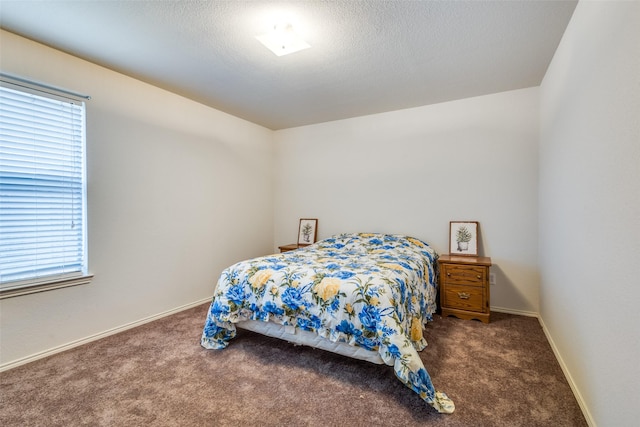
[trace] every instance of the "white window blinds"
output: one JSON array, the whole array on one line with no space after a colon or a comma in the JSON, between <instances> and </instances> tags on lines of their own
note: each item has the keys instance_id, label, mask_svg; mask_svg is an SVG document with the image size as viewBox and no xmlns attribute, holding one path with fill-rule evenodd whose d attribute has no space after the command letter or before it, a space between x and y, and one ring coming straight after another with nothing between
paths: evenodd
<instances>
[{"instance_id":1,"label":"white window blinds","mask_svg":"<svg viewBox=\"0 0 640 427\"><path fill-rule=\"evenodd\" d=\"M12 287L18 283L30 283L86 274L87 264L86 250L85 121L85 107L83 102L65 99L30 90L25 91L4 83L0 88L0 289Z\"/></svg>"}]
</instances>

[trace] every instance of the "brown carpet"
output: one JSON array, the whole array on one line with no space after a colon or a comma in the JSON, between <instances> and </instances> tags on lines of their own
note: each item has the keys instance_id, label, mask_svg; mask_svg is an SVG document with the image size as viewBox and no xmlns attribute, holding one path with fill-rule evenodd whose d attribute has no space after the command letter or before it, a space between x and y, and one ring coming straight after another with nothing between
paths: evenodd
<instances>
[{"instance_id":1,"label":"brown carpet","mask_svg":"<svg viewBox=\"0 0 640 427\"><path fill-rule=\"evenodd\" d=\"M581 426L587 425L547 341L537 319L493 312L491 324L437 316L424 333L430 345L420 354L436 387L449 395L457 405L453 415L439 414L395 378L391 367L364 362L242 331L226 350L206 350L198 345L208 305L203 305L0 374L0 426L232 426L365 426L386 425L409 426Z\"/></svg>"}]
</instances>

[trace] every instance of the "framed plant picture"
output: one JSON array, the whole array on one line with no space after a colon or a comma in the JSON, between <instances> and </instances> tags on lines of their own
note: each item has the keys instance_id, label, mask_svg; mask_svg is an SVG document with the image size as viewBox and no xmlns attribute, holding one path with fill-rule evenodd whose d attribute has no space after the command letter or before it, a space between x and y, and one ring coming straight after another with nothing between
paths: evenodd
<instances>
[{"instance_id":1,"label":"framed plant picture","mask_svg":"<svg viewBox=\"0 0 640 427\"><path fill-rule=\"evenodd\" d=\"M473 256L478 256L478 231L479 225L477 221L450 221L449 246L450 254L454 255Z\"/></svg>"},{"instance_id":2,"label":"framed plant picture","mask_svg":"<svg viewBox=\"0 0 640 427\"><path fill-rule=\"evenodd\" d=\"M298 240L297 242L299 246L304 246L309 245L315 243L317 236L317 227L318 219L300 219L299 227Z\"/></svg>"}]
</instances>

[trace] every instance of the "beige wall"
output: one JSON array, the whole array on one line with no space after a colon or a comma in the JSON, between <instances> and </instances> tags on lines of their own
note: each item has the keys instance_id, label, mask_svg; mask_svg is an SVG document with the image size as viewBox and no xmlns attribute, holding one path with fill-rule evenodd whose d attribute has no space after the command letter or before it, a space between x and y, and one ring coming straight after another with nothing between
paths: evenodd
<instances>
[{"instance_id":1,"label":"beige wall","mask_svg":"<svg viewBox=\"0 0 640 427\"><path fill-rule=\"evenodd\" d=\"M538 128L538 87L345 120L284 130L275 132L275 245L296 242L299 217L319 218L319 238L342 232L371 231L408 234L424 239L440 253L448 251L448 229L450 220L475 220L480 222L482 254L492 257L497 284L491 287L491 306L515 311L538 313L537 160Z\"/></svg>"},{"instance_id":2,"label":"beige wall","mask_svg":"<svg viewBox=\"0 0 640 427\"><path fill-rule=\"evenodd\" d=\"M232 262L270 252L273 242L272 131L6 32L0 32L1 71L92 95L87 105L88 220L89 269L95 276L92 284L0 300L0 364L4 364L210 297L221 270Z\"/></svg>"},{"instance_id":3,"label":"beige wall","mask_svg":"<svg viewBox=\"0 0 640 427\"><path fill-rule=\"evenodd\" d=\"M600 426L638 426L640 387L640 312L637 305L640 297L640 80L640 2L604 2L580 1L541 86L540 201L541 316L553 343L587 408L593 423Z\"/></svg>"}]
</instances>

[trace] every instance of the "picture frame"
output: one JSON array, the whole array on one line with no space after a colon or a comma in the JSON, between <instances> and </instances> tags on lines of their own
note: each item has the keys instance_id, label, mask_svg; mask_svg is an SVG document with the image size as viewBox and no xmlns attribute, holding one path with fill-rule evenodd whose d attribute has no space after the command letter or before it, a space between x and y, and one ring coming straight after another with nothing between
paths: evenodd
<instances>
[{"instance_id":1,"label":"picture frame","mask_svg":"<svg viewBox=\"0 0 640 427\"><path fill-rule=\"evenodd\" d=\"M450 221L449 240L449 250L451 255L470 256L478 256L478 241L479 223L476 221Z\"/></svg>"},{"instance_id":2,"label":"picture frame","mask_svg":"<svg viewBox=\"0 0 640 427\"><path fill-rule=\"evenodd\" d=\"M307 246L316 242L317 236L317 229L318 219L302 218L299 223L298 241L297 242L298 246Z\"/></svg>"}]
</instances>

